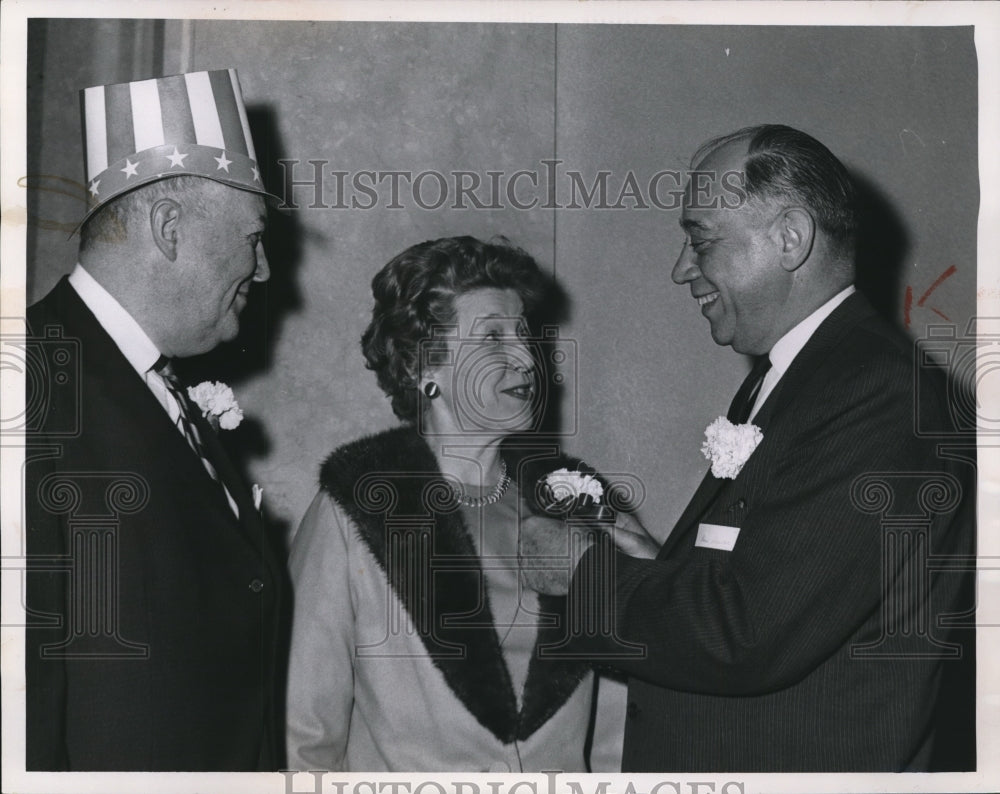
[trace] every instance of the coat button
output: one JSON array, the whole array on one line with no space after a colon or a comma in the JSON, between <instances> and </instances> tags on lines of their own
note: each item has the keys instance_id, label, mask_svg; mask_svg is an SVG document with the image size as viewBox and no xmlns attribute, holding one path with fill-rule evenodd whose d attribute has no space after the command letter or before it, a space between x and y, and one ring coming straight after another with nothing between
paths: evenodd
<instances>
[{"instance_id":1,"label":"coat button","mask_svg":"<svg viewBox=\"0 0 1000 794\"><path fill-rule=\"evenodd\" d=\"M627 717L631 719L636 719L639 715L641 710L638 704L634 701L629 701L627 707Z\"/></svg>"},{"instance_id":2,"label":"coat button","mask_svg":"<svg viewBox=\"0 0 1000 794\"><path fill-rule=\"evenodd\" d=\"M263 590L264 586L264 582L259 578L255 578L250 582L249 587L250 590L255 593L259 593Z\"/></svg>"}]
</instances>

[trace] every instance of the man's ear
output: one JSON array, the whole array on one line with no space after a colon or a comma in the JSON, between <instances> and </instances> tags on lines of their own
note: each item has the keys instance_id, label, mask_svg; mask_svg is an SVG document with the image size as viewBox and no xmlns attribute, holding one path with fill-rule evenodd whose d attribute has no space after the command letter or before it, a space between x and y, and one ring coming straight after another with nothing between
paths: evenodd
<instances>
[{"instance_id":1,"label":"man's ear","mask_svg":"<svg viewBox=\"0 0 1000 794\"><path fill-rule=\"evenodd\" d=\"M799 207L787 207L779 214L774 223L772 230L780 249L781 265L788 273L798 269L810 255L815 239L816 225L811 213Z\"/></svg>"},{"instance_id":2,"label":"man's ear","mask_svg":"<svg viewBox=\"0 0 1000 794\"><path fill-rule=\"evenodd\" d=\"M177 237L182 205L170 198L161 198L152 204L149 212L150 228L153 241L166 258L171 261L175 261L177 256Z\"/></svg>"}]
</instances>

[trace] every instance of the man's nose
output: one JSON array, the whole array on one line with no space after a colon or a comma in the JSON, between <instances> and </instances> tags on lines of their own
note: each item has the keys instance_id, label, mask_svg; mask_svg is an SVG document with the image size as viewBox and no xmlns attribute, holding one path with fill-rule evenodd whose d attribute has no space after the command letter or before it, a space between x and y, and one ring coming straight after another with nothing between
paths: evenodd
<instances>
[{"instance_id":1,"label":"man's nose","mask_svg":"<svg viewBox=\"0 0 1000 794\"><path fill-rule=\"evenodd\" d=\"M671 275L673 282L679 285L693 281L698 277L699 273L694 254L689 244L685 243L672 270Z\"/></svg>"},{"instance_id":2,"label":"man's nose","mask_svg":"<svg viewBox=\"0 0 1000 794\"><path fill-rule=\"evenodd\" d=\"M270 276L270 272L268 260L264 248L262 241L257 244L255 251L256 259L256 267L252 281L261 282L266 282Z\"/></svg>"}]
</instances>

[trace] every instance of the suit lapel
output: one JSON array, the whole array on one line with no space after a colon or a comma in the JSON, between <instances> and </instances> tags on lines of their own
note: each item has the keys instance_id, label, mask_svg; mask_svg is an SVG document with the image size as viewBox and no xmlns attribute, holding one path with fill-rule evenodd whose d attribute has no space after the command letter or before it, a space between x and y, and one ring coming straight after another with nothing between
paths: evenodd
<instances>
[{"instance_id":1,"label":"suit lapel","mask_svg":"<svg viewBox=\"0 0 1000 794\"><path fill-rule=\"evenodd\" d=\"M260 547L259 534L250 530L259 520L246 492L217 439L204 421L196 423L203 438L209 435L214 458L218 458L220 468L225 470L227 486L232 481L231 491L241 510L241 521L234 516L220 486L209 476L197 454L193 451L149 388L64 276L57 286L58 301L65 320L66 334L79 337L81 344L81 366L85 367L89 377L100 384L100 392L114 410L123 416L122 426L142 427L143 438L148 438L150 448L166 450L163 461L156 462L164 469L164 476L185 482L187 487L201 493L203 501L213 506L214 524L223 524L237 528L237 534L256 549ZM242 519L245 513L251 522L245 525ZM43 329L34 329L37 334Z\"/></svg>"},{"instance_id":2,"label":"suit lapel","mask_svg":"<svg viewBox=\"0 0 1000 794\"><path fill-rule=\"evenodd\" d=\"M709 468L698 488L661 548L657 556L658 559L665 559L670 556L683 538L687 536L714 500L726 482L715 477Z\"/></svg>"},{"instance_id":3,"label":"suit lapel","mask_svg":"<svg viewBox=\"0 0 1000 794\"><path fill-rule=\"evenodd\" d=\"M766 443L768 426L788 408L803 383L815 370L817 363L827 357L845 335L861 321L876 314L863 294L856 292L843 301L820 325L790 365L760 408L752 422L763 431ZM709 470L659 552L658 559L665 559L673 553L683 538L688 537L701 518L715 502L727 481L715 477ZM729 483L741 482L742 473Z\"/></svg>"},{"instance_id":4,"label":"suit lapel","mask_svg":"<svg viewBox=\"0 0 1000 794\"><path fill-rule=\"evenodd\" d=\"M758 415L762 421L768 423L788 410L805 381L811 377L820 363L827 358L849 332L864 320L878 316L862 293L856 292L841 303L819 326L793 361L763 405Z\"/></svg>"}]
</instances>

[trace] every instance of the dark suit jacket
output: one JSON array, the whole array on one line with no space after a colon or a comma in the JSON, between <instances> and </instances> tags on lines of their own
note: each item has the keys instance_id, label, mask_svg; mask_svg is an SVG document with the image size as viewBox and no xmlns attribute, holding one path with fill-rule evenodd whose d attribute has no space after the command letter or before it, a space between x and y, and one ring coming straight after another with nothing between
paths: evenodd
<instances>
[{"instance_id":1,"label":"dark suit jacket","mask_svg":"<svg viewBox=\"0 0 1000 794\"><path fill-rule=\"evenodd\" d=\"M915 410L944 422L947 416L941 384L922 370L916 403L912 346L907 338L877 317L865 298L855 293L830 315L794 360L754 420L764 438L735 479L719 480L708 474L655 560L640 560L613 553L603 565L598 548L586 553L573 578L572 602L585 605L603 587L613 589L616 637L645 646L643 657L611 661L631 676L623 767L627 771L849 771L927 769L933 742L934 712L942 671L954 649L935 620L943 613L957 608L961 574L928 572L927 555L972 554L975 526L958 508L972 503L968 480L973 468L939 454L936 441L915 434ZM731 552L695 545L700 522L741 528ZM576 647L596 656L622 650L611 636L577 637ZM976 454L966 446L957 456Z\"/></svg>"},{"instance_id":2,"label":"dark suit jacket","mask_svg":"<svg viewBox=\"0 0 1000 794\"><path fill-rule=\"evenodd\" d=\"M29 434L25 481L28 555L26 654L28 770L250 771L276 769L282 764L282 659L279 618L287 598L287 579L283 564L246 487L223 452L213 431L198 417L204 446L241 510L237 521L219 484L213 481L152 393L64 278L46 298L28 310L29 331L42 339L28 345L33 373L28 389L35 427Z\"/></svg>"}]
</instances>

